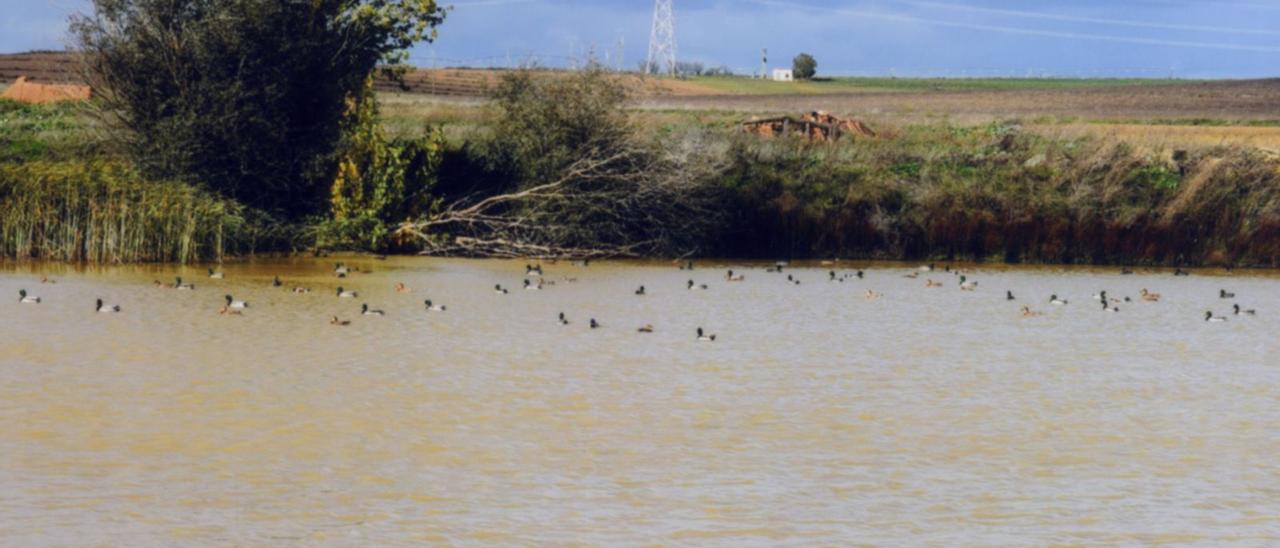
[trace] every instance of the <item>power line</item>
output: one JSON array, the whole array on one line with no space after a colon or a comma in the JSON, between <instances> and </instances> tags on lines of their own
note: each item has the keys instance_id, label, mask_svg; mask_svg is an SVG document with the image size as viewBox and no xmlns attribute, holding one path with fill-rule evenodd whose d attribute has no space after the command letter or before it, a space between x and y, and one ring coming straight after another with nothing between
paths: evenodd
<instances>
[{"instance_id":1,"label":"power line","mask_svg":"<svg viewBox=\"0 0 1280 548\"><path fill-rule=\"evenodd\" d=\"M942 20L864 10L857 10L811 6L776 0L746 0L753 3L766 6L824 12L850 16L981 31L1065 39L1186 48L1260 52L1265 53L1280 53L1280 47L1247 45L1241 44L1198 42L1091 34L1071 32L1042 30Z\"/></svg>"}]
</instances>

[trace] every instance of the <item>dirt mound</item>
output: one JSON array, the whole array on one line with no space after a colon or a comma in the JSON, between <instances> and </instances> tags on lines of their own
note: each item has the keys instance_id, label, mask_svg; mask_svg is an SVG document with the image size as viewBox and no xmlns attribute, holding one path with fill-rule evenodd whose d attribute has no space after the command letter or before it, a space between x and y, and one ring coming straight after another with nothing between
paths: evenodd
<instances>
[{"instance_id":1,"label":"dirt mound","mask_svg":"<svg viewBox=\"0 0 1280 548\"><path fill-rule=\"evenodd\" d=\"M25 77L19 77L0 97L26 103L48 103L62 101L81 101L90 99L91 92L89 87L80 85L56 84L39 84L28 82Z\"/></svg>"}]
</instances>

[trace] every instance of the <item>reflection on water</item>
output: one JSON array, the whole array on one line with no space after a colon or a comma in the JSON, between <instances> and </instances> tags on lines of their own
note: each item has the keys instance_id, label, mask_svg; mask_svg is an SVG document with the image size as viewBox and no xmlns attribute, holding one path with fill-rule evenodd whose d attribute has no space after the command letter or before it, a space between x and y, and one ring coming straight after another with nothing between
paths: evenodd
<instances>
[{"instance_id":1,"label":"reflection on water","mask_svg":"<svg viewBox=\"0 0 1280 548\"><path fill-rule=\"evenodd\" d=\"M8 544L104 542L337 543L444 541L471 543L793 543L892 542L933 543L1275 542L1280 532L1280 280L1262 275L1225 277L1091 271L973 269L978 291L962 292L954 275L938 271L908 280L901 265L872 265L863 280L827 282L827 267L791 270L801 286L755 266L723 265L685 272L666 264L547 265L544 290L521 291L522 263L408 259L348 261L366 272L336 279L332 262L300 260L225 265L226 280L209 280L203 269L117 268L82 273L51 265L0 268L0 343L0 537ZM1119 303L1120 313L1104 313L1091 294L1136 297L1143 287L1164 294L1161 303ZM1207 324L1203 312L1227 313L1236 301L1260 314ZM150 282L178 274L197 284L194 292L157 289ZM242 317L218 315L226 293L251 304ZM125 308L119 315L93 313L98 297ZM39 306L17 303L21 287L45 299ZM359 317L360 303L388 311L384 318ZM699 325L719 335L714 344L694 340ZM746 273L744 283L725 283L727 267ZM1017 311L1026 303L1046 315L1026 320ZM339 285L360 292L358 300L335 297ZM1052 292L1072 302L1063 308L1048 305ZM449 308L443 313L423 309L428 298ZM348 328L328 325L333 315L353 322ZM1217 298L1223 288L1238 293L1238 301ZM879 301L863 298L867 288L885 294ZM690 277L710 290L686 291ZM289 292L295 284L315 289L310 295ZM926 290L928 277L946 284Z\"/></svg>"}]
</instances>

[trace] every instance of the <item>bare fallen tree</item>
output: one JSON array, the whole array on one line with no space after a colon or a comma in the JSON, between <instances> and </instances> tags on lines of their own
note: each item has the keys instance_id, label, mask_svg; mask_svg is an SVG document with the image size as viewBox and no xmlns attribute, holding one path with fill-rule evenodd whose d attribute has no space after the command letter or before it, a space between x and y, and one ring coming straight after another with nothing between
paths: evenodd
<instances>
[{"instance_id":1,"label":"bare fallen tree","mask_svg":"<svg viewBox=\"0 0 1280 548\"><path fill-rule=\"evenodd\" d=\"M404 224L398 234L418 239L424 246L423 254L500 257L579 258L653 256L684 256L698 252L722 222L722 195L714 180L724 167L724 155L710 149L694 135L673 145L658 147L613 140L605 146L589 146L586 153L566 167L555 180L506 193L460 200L425 219Z\"/></svg>"}]
</instances>

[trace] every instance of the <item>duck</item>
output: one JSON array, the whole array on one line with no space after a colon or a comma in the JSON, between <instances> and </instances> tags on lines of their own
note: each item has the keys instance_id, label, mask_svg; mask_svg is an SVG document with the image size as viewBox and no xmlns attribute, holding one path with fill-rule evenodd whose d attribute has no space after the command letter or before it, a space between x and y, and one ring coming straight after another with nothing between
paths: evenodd
<instances>
[{"instance_id":1,"label":"duck","mask_svg":"<svg viewBox=\"0 0 1280 548\"><path fill-rule=\"evenodd\" d=\"M646 293L645 286L641 285L637 290L635 290L634 294L638 296L644 296Z\"/></svg>"},{"instance_id":2,"label":"duck","mask_svg":"<svg viewBox=\"0 0 1280 548\"><path fill-rule=\"evenodd\" d=\"M856 277L859 279L864 279L864 271L860 270L859 269L856 273Z\"/></svg>"},{"instance_id":3,"label":"duck","mask_svg":"<svg viewBox=\"0 0 1280 548\"><path fill-rule=\"evenodd\" d=\"M1108 312L1119 312L1119 308L1111 306L1111 301L1107 300L1108 299L1104 299L1100 301L1102 306L1103 311Z\"/></svg>"},{"instance_id":4,"label":"duck","mask_svg":"<svg viewBox=\"0 0 1280 548\"><path fill-rule=\"evenodd\" d=\"M443 312L447 311L447 307L443 305L435 305L432 300L429 299L424 301L424 304L427 311Z\"/></svg>"},{"instance_id":5,"label":"duck","mask_svg":"<svg viewBox=\"0 0 1280 548\"><path fill-rule=\"evenodd\" d=\"M903 276L904 278L911 279L918 279L919 275L919 272L912 272Z\"/></svg>"},{"instance_id":6,"label":"duck","mask_svg":"<svg viewBox=\"0 0 1280 548\"><path fill-rule=\"evenodd\" d=\"M523 282L523 288L526 290L541 290L543 286L540 279L538 284L533 284L526 278Z\"/></svg>"},{"instance_id":7,"label":"duck","mask_svg":"<svg viewBox=\"0 0 1280 548\"><path fill-rule=\"evenodd\" d=\"M404 284L405 283L399 282L395 284L394 288L397 293L410 293L413 291Z\"/></svg>"},{"instance_id":8,"label":"duck","mask_svg":"<svg viewBox=\"0 0 1280 548\"><path fill-rule=\"evenodd\" d=\"M41 284L57 284L56 280L51 279L47 277L42 277L40 281Z\"/></svg>"},{"instance_id":9,"label":"duck","mask_svg":"<svg viewBox=\"0 0 1280 548\"><path fill-rule=\"evenodd\" d=\"M835 271L833 271L835 270L829 271L829 281L833 282L837 280L837 276Z\"/></svg>"},{"instance_id":10,"label":"duck","mask_svg":"<svg viewBox=\"0 0 1280 548\"><path fill-rule=\"evenodd\" d=\"M1159 302L1161 299L1161 295L1157 293L1153 293L1148 291L1147 289L1143 288L1140 292L1140 296L1143 301L1148 302Z\"/></svg>"},{"instance_id":11,"label":"duck","mask_svg":"<svg viewBox=\"0 0 1280 548\"><path fill-rule=\"evenodd\" d=\"M273 277L272 286L275 287L281 287L284 285L279 276L275 276Z\"/></svg>"},{"instance_id":12,"label":"duck","mask_svg":"<svg viewBox=\"0 0 1280 548\"><path fill-rule=\"evenodd\" d=\"M962 275L960 278L960 289L966 291L975 291L978 286L978 281L968 281L966 276Z\"/></svg>"},{"instance_id":13,"label":"duck","mask_svg":"<svg viewBox=\"0 0 1280 548\"><path fill-rule=\"evenodd\" d=\"M162 289L168 289L173 287L169 285L164 283L159 280L154 280L153 283L154 287Z\"/></svg>"},{"instance_id":14,"label":"duck","mask_svg":"<svg viewBox=\"0 0 1280 548\"><path fill-rule=\"evenodd\" d=\"M224 305L218 311L219 315L243 316L243 315L241 310L233 309L229 308L228 306Z\"/></svg>"},{"instance_id":15,"label":"duck","mask_svg":"<svg viewBox=\"0 0 1280 548\"><path fill-rule=\"evenodd\" d=\"M1097 294L1095 294L1091 297L1095 300L1104 301L1108 300L1107 299L1107 291L1104 290Z\"/></svg>"},{"instance_id":16,"label":"duck","mask_svg":"<svg viewBox=\"0 0 1280 548\"><path fill-rule=\"evenodd\" d=\"M1055 294L1050 297L1050 304L1057 306L1064 306L1069 304L1067 300L1059 299L1057 295Z\"/></svg>"},{"instance_id":17,"label":"duck","mask_svg":"<svg viewBox=\"0 0 1280 548\"><path fill-rule=\"evenodd\" d=\"M1205 316L1205 321L1212 323L1219 323L1226 322L1228 318L1213 315L1212 311L1206 311Z\"/></svg>"},{"instance_id":18,"label":"duck","mask_svg":"<svg viewBox=\"0 0 1280 548\"><path fill-rule=\"evenodd\" d=\"M384 316L385 314L384 310L374 309L370 309L367 304L362 304L361 314L367 316Z\"/></svg>"},{"instance_id":19,"label":"duck","mask_svg":"<svg viewBox=\"0 0 1280 548\"><path fill-rule=\"evenodd\" d=\"M788 275L787 277L787 281L795 285L800 285L801 282L797 279L795 279L792 275Z\"/></svg>"},{"instance_id":20,"label":"duck","mask_svg":"<svg viewBox=\"0 0 1280 548\"><path fill-rule=\"evenodd\" d=\"M1023 317L1038 317L1044 314L1040 312L1034 311L1028 306L1023 306L1021 309L1021 313Z\"/></svg>"},{"instance_id":21,"label":"duck","mask_svg":"<svg viewBox=\"0 0 1280 548\"><path fill-rule=\"evenodd\" d=\"M1191 274L1190 273L1180 268L1177 268L1174 273L1174 276L1188 276Z\"/></svg>"},{"instance_id":22,"label":"duck","mask_svg":"<svg viewBox=\"0 0 1280 548\"><path fill-rule=\"evenodd\" d=\"M30 296L25 289L20 289L19 294L19 303L26 304L39 304L43 301L39 296Z\"/></svg>"},{"instance_id":23,"label":"duck","mask_svg":"<svg viewBox=\"0 0 1280 548\"><path fill-rule=\"evenodd\" d=\"M692 280L688 280L687 285L687 290L695 290L693 289L702 290L707 290L708 286L705 284L698 285Z\"/></svg>"},{"instance_id":24,"label":"duck","mask_svg":"<svg viewBox=\"0 0 1280 548\"><path fill-rule=\"evenodd\" d=\"M679 264L678 269L683 271L684 270L694 270L694 263L691 259L687 261Z\"/></svg>"},{"instance_id":25,"label":"duck","mask_svg":"<svg viewBox=\"0 0 1280 548\"><path fill-rule=\"evenodd\" d=\"M543 277L543 272L541 264L535 265L537 266L526 264L526 277Z\"/></svg>"},{"instance_id":26,"label":"duck","mask_svg":"<svg viewBox=\"0 0 1280 548\"><path fill-rule=\"evenodd\" d=\"M728 270L725 277L726 281L731 282L741 282L745 281L745 275L735 275L733 270Z\"/></svg>"},{"instance_id":27,"label":"duck","mask_svg":"<svg viewBox=\"0 0 1280 548\"><path fill-rule=\"evenodd\" d=\"M209 279L224 279L225 277L224 273L215 271L213 268L207 268Z\"/></svg>"},{"instance_id":28,"label":"duck","mask_svg":"<svg viewBox=\"0 0 1280 548\"><path fill-rule=\"evenodd\" d=\"M640 333L653 333L655 330L652 324L647 324L641 327L636 330Z\"/></svg>"},{"instance_id":29,"label":"duck","mask_svg":"<svg viewBox=\"0 0 1280 548\"><path fill-rule=\"evenodd\" d=\"M878 293L870 289L868 289L864 295L865 299L870 301L871 300L875 300L879 299L883 297L883 293Z\"/></svg>"},{"instance_id":30,"label":"duck","mask_svg":"<svg viewBox=\"0 0 1280 548\"><path fill-rule=\"evenodd\" d=\"M1006 300L1009 301L1015 301L1016 299L1014 295L1011 291L1012 290L1007 290L1006 293Z\"/></svg>"},{"instance_id":31,"label":"duck","mask_svg":"<svg viewBox=\"0 0 1280 548\"><path fill-rule=\"evenodd\" d=\"M293 288L292 287L292 292L296 294L307 294L311 292L309 288L298 286Z\"/></svg>"},{"instance_id":32,"label":"duck","mask_svg":"<svg viewBox=\"0 0 1280 548\"><path fill-rule=\"evenodd\" d=\"M592 318L591 318L589 322L589 328L592 329L597 329L601 327L601 325L596 319Z\"/></svg>"},{"instance_id":33,"label":"duck","mask_svg":"<svg viewBox=\"0 0 1280 548\"><path fill-rule=\"evenodd\" d=\"M494 292L499 294L503 294L504 295L509 293L508 289L502 288L500 284L495 284L494 288Z\"/></svg>"},{"instance_id":34,"label":"duck","mask_svg":"<svg viewBox=\"0 0 1280 548\"><path fill-rule=\"evenodd\" d=\"M334 273L340 277L344 277L351 272L350 268L345 265L345 263L339 262L335 264Z\"/></svg>"},{"instance_id":35,"label":"duck","mask_svg":"<svg viewBox=\"0 0 1280 548\"><path fill-rule=\"evenodd\" d=\"M918 268L918 271L923 272L932 272L935 268L935 264L931 263L927 265L923 265Z\"/></svg>"},{"instance_id":36,"label":"duck","mask_svg":"<svg viewBox=\"0 0 1280 548\"><path fill-rule=\"evenodd\" d=\"M696 336L698 341L707 342L713 342L717 339L715 334L705 334L702 327L698 327L696 331Z\"/></svg>"},{"instance_id":37,"label":"duck","mask_svg":"<svg viewBox=\"0 0 1280 548\"><path fill-rule=\"evenodd\" d=\"M1253 316L1257 314L1256 310L1252 309L1242 309L1238 303L1233 306L1234 314L1237 315L1248 315Z\"/></svg>"},{"instance_id":38,"label":"duck","mask_svg":"<svg viewBox=\"0 0 1280 548\"><path fill-rule=\"evenodd\" d=\"M330 325L339 326L348 326L352 323L348 320L341 320L336 316L332 316L330 321Z\"/></svg>"},{"instance_id":39,"label":"duck","mask_svg":"<svg viewBox=\"0 0 1280 548\"><path fill-rule=\"evenodd\" d=\"M195 288L194 284L186 283L183 282L181 277L175 277L175 283L173 288L177 290L194 290Z\"/></svg>"},{"instance_id":40,"label":"duck","mask_svg":"<svg viewBox=\"0 0 1280 548\"><path fill-rule=\"evenodd\" d=\"M245 309L249 308L249 303L242 301L234 300L232 296L228 294L229 295L225 295L226 306L232 309Z\"/></svg>"},{"instance_id":41,"label":"duck","mask_svg":"<svg viewBox=\"0 0 1280 548\"><path fill-rule=\"evenodd\" d=\"M940 288L945 286L941 282L937 282L930 279L926 281L926 288Z\"/></svg>"},{"instance_id":42,"label":"duck","mask_svg":"<svg viewBox=\"0 0 1280 548\"><path fill-rule=\"evenodd\" d=\"M96 300L96 306L95 310L99 313L117 313L121 311L121 307L117 305L105 305L103 300L100 298Z\"/></svg>"},{"instance_id":43,"label":"duck","mask_svg":"<svg viewBox=\"0 0 1280 548\"><path fill-rule=\"evenodd\" d=\"M560 312L558 318L558 323L562 325L569 325L570 321L568 320L563 312Z\"/></svg>"},{"instance_id":44,"label":"duck","mask_svg":"<svg viewBox=\"0 0 1280 548\"><path fill-rule=\"evenodd\" d=\"M1220 299L1233 299L1236 297L1236 293L1228 292L1224 289L1220 291Z\"/></svg>"},{"instance_id":45,"label":"duck","mask_svg":"<svg viewBox=\"0 0 1280 548\"><path fill-rule=\"evenodd\" d=\"M1124 276L1133 275L1136 273L1131 269L1124 266L1121 270L1121 275L1126 275Z\"/></svg>"},{"instance_id":46,"label":"duck","mask_svg":"<svg viewBox=\"0 0 1280 548\"><path fill-rule=\"evenodd\" d=\"M336 291L336 296L339 298L358 298L358 292L352 291L347 291L342 287L338 287Z\"/></svg>"}]
</instances>

